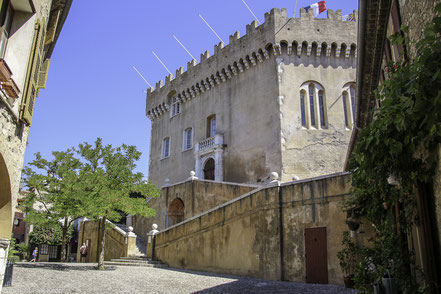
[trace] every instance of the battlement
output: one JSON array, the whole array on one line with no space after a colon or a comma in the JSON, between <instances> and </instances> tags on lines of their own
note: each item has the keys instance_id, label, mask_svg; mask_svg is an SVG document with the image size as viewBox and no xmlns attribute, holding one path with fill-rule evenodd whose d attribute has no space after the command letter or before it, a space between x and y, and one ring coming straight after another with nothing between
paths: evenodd
<instances>
[{"instance_id":1,"label":"battlement","mask_svg":"<svg viewBox=\"0 0 441 294\"><path fill-rule=\"evenodd\" d=\"M147 92L146 115L152 120L159 117L170 109L170 93L176 93L179 102L183 103L203 93L245 71L250 68L258 65L273 56L284 54L302 56L325 56L331 58L356 58L357 27L358 13L354 10L355 22L342 21L342 10L335 11L327 9L327 18L314 18L312 10L306 12L302 7L299 18L288 18L286 8L273 8L269 13L265 13L265 22L258 26L256 20L246 26L246 34L241 37L239 30L229 37L229 44L225 45L222 41L214 46L214 53L211 57L208 50L201 54L199 63L194 60L188 62L186 71L181 67L176 70L175 77L168 75L165 79L165 85L162 80L157 83L155 89L149 88Z\"/></svg>"}]
</instances>

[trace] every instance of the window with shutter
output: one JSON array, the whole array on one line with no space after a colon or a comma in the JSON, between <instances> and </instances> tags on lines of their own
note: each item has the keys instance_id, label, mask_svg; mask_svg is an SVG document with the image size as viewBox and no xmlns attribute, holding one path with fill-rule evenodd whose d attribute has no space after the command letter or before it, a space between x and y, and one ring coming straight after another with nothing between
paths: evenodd
<instances>
[{"instance_id":1,"label":"window with shutter","mask_svg":"<svg viewBox=\"0 0 441 294\"><path fill-rule=\"evenodd\" d=\"M43 19L38 20L35 26L34 37L28 67L25 86L22 99L22 103L20 109L20 119L24 121L28 125L30 125L32 121L33 110L34 106L34 101L37 93L38 87L37 83L39 78L39 74L40 64L42 60L43 54L43 48L44 44L43 41L45 20Z\"/></svg>"}]
</instances>

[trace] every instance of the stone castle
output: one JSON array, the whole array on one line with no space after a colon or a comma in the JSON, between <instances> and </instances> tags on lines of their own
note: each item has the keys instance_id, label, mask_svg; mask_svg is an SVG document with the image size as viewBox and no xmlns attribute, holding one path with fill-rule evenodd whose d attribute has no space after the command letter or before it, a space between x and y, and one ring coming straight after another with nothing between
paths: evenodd
<instances>
[{"instance_id":1,"label":"stone castle","mask_svg":"<svg viewBox=\"0 0 441 294\"><path fill-rule=\"evenodd\" d=\"M152 122L149 168L149 179L159 187L166 183L175 183L187 179L193 169L199 179L254 184L263 183L271 172L277 172L283 182L342 171L346 151L352 129L355 94L357 22L342 21L341 11L328 10L327 18L314 18L312 11L306 12L302 9L300 18L288 18L285 9L275 9L265 14L265 22L258 26L255 20L247 26L244 37L237 32L230 36L228 46L221 43L215 45L213 56L207 51L202 55L198 64L194 59L187 64L187 71L179 67L174 78L172 74L156 84L156 89L148 88L146 113Z\"/></svg>"}]
</instances>

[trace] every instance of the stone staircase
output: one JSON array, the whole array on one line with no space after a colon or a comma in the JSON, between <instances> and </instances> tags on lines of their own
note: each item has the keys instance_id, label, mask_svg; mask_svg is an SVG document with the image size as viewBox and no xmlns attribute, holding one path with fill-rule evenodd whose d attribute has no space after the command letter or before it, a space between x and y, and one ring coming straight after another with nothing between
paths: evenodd
<instances>
[{"instance_id":1,"label":"stone staircase","mask_svg":"<svg viewBox=\"0 0 441 294\"><path fill-rule=\"evenodd\" d=\"M158 261L154 261L144 256L136 256L134 257L122 257L118 259L112 259L109 261L105 261L105 265L109 265L116 266L114 265L123 266L131 266L148 267L165 268L169 266Z\"/></svg>"}]
</instances>

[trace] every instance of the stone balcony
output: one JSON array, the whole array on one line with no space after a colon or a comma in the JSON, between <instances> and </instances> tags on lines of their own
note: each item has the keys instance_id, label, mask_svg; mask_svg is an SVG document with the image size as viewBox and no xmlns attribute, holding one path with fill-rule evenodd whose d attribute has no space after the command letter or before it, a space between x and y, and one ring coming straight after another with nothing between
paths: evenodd
<instances>
[{"instance_id":1,"label":"stone balcony","mask_svg":"<svg viewBox=\"0 0 441 294\"><path fill-rule=\"evenodd\" d=\"M203 140L196 144L195 148L195 152L198 153L209 151L213 151L211 150L214 149L214 147L222 147L223 143L223 135L221 134L216 134L216 135Z\"/></svg>"}]
</instances>

